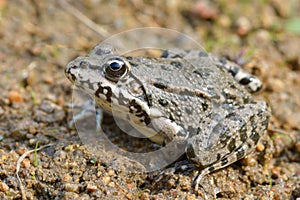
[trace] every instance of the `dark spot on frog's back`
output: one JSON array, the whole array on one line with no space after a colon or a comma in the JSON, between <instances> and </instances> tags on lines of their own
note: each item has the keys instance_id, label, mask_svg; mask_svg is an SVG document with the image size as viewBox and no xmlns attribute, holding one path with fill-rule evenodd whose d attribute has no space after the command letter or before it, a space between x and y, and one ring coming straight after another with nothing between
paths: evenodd
<instances>
[{"instance_id":1,"label":"dark spot on frog's back","mask_svg":"<svg viewBox=\"0 0 300 200\"><path fill-rule=\"evenodd\" d=\"M185 107L185 109L186 113L191 114L193 113L193 108L189 106L187 107Z\"/></svg>"},{"instance_id":2,"label":"dark spot on frog's back","mask_svg":"<svg viewBox=\"0 0 300 200\"><path fill-rule=\"evenodd\" d=\"M198 53L198 56L201 57L207 57L208 55L208 53L204 52L202 52L202 51Z\"/></svg>"},{"instance_id":3,"label":"dark spot on frog's back","mask_svg":"<svg viewBox=\"0 0 300 200\"><path fill-rule=\"evenodd\" d=\"M133 62L129 61L129 64L133 67L138 67L138 64L137 64Z\"/></svg>"},{"instance_id":4,"label":"dark spot on frog's back","mask_svg":"<svg viewBox=\"0 0 300 200\"><path fill-rule=\"evenodd\" d=\"M166 99L162 98L161 97L158 101L160 105L165 106L169 105L168 104L168 101Z\"/></svg>"},{"instance_id":5,"label":"dark spot on frog's back","mask_svg":"<svg viewBox=\"0 0 300 200\"><path fill-rule=\"evenodd\" d=\"M208 104L205 102L201 103L201 104L203 111L206 111L208 108Z\"/></svg>"},{"instance_id":6,"label":"dark spot on frog's back","mask_svg":"<svg viewBox=\"0 0 300 200\"><path fill-rule=\"evenodd\" d=\"M156 88L163 89L167 89L168 87L168 83L165 81L161 79L157 79L157 82L153 83L153 84Z\"/></svg>"},{"instance_id":7,"label":"dark spot on frog's back","mask_svg":"<svg viewBox=\"0 0 300 200\"><path fill-rule=\"evenodd\" d=\"M172 61L170 64L175 67L179 69L183 68L182 67L182 63L178 61Z\"/></svg>"}]
</instances>

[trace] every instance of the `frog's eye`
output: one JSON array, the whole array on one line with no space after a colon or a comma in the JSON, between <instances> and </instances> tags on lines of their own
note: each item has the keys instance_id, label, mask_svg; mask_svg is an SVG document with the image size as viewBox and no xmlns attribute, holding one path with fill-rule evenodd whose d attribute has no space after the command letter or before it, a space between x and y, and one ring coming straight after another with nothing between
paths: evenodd
<instances>
[{"instance_id":1,"label":"frog's eye","mask_svg":"<svg viewBox=\"0 0 300 200\"><path fill-rule=\"evenodd\" d=\"M123 60L120 58L114 58L107 61L104 70L105 70L105 74L106 78L107 78L112 81L117 81L127 73L129 67L127 63Z\"/></svg>"}]
</instances>

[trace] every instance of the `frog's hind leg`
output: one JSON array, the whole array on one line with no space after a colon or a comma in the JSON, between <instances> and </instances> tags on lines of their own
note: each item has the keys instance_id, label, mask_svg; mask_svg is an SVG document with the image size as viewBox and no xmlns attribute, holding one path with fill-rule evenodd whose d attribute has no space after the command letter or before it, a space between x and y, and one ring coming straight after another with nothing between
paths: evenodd
<instances>
[{"instance_id":1,"label":"frog's hind leg","mask_svg":"<svg viewBox=\"0 0 300 200\"><path fill-rule=\"evenodd\" d=\"M217 139L210 137L209 141L213 143L209 149L201 147L202 143L196 142L202 138L196 136L190 139L190 148L187 148L187 154L192 161L196 162L199 167L204 168L195 179L195 189L197 189L200 182L204 175L208 174L214 171L225 167L241 159L249 154L255 147L259 140L264 134L268 124L270 114L270 110L265 102L255 102L255 103L243 105L237 108L238 113L230 113L221 121L215 126L220 128L214 128L214 133L210 136L217 135ZM223 136L231 136L227 139ZM225 146L221 147L222 142ZM232 133L228 135L228 131ZM210 123L214 123L211 120ZM231 126L224 126L229 125Z\"/></svg>"},{"instance_id":2,"label":"frog's hind leg","mask_svg":"<svg viewBox=\"0 0 300 200\"><path fill-rule=\"evenodd\" d=\"M226 156L220 160L213 164L205 168L199 173L196 176L194 180L195 190L198 190L201 179L206 175L212 172L225 167L239 160L249 154L253 150L251 147L256 144L253 144L255 139L257 138L251 138L251 137L240 146L237 150ZM253 137L255 137L254 134Z\"/></svg>"},{"instance_id":3,"label":"frog's hind leg","mask_svg":"<svg viewBox=\"0 0 300 200\"><path fill-rule=\"evenodd\" d=\"M249 92L255 92L259 91L262 87L262 82L256 77L244 71L240 66L233 62L227 60L223 58L218 57L210 53L208 53L203 50L192 50L174 49L170 49L164 51L161 56L163 58L183 58L181 59L191 60L203 58L209 58L215 66L216 66L222 70L227 72L231 74L237 82L246 87Z\"/></svg>"},{"instance_id":4,"label":"frog's hind leg","mask_svg":"<svg viewBox=\"0 0 300 200\"><path fill-rule=\"evenodd\" d=\"M217 66L231 74L237 82L246 87L249 92L255 92L259 91L262 87L262 82L256 77L246 72L238 65L237 64L222 58L219 58L215 56L210 54L210 57L216 65Z\"/></svg>"}]
</instances>

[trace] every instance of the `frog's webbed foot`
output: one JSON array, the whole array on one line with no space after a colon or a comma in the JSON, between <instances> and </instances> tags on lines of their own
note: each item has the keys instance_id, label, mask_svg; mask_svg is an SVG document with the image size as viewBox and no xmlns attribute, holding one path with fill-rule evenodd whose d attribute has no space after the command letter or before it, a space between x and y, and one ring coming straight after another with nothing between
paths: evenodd
<instances>
[{"instance_id":1,"label":"frog's webbed foot","mask_svg":"<svg viewBox=\"0 0 300 200\"><path fill-rule=\"evenodd\" d=\"M99 108L94 106L94 102L92 100L88 100L84 102L79 104L73 104L68 107L71 107L72 109L79 109L81 110L78 112L74 112L74 110L73 111L73 119L72 119L68 122L68 126L69 128L73 128L78 120L81 120L87 118L88 115L95 114L96 116L96 131L98 131L101 129L101 125L103 116L103 110Z\"/></svg>"}]
</instances>

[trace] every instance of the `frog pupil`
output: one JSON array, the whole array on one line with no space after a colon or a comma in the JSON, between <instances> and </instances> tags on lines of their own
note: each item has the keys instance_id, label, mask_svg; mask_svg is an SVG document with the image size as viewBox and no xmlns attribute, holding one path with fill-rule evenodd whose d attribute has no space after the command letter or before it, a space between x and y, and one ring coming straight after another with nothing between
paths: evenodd
<instances>
[{"instance_id":1,"label":"frog pupil","mask_svg":"<svg viewBox=\"0 0 300 200\"><path fill-rule=\"evenodd\" d=\"M118 62L119 61L115 61L111 63L109 64L111 65L109 65L112 70L116 71L120 69L124 63L120 63L120 61Z\"/></svg>"}]
</instances>

